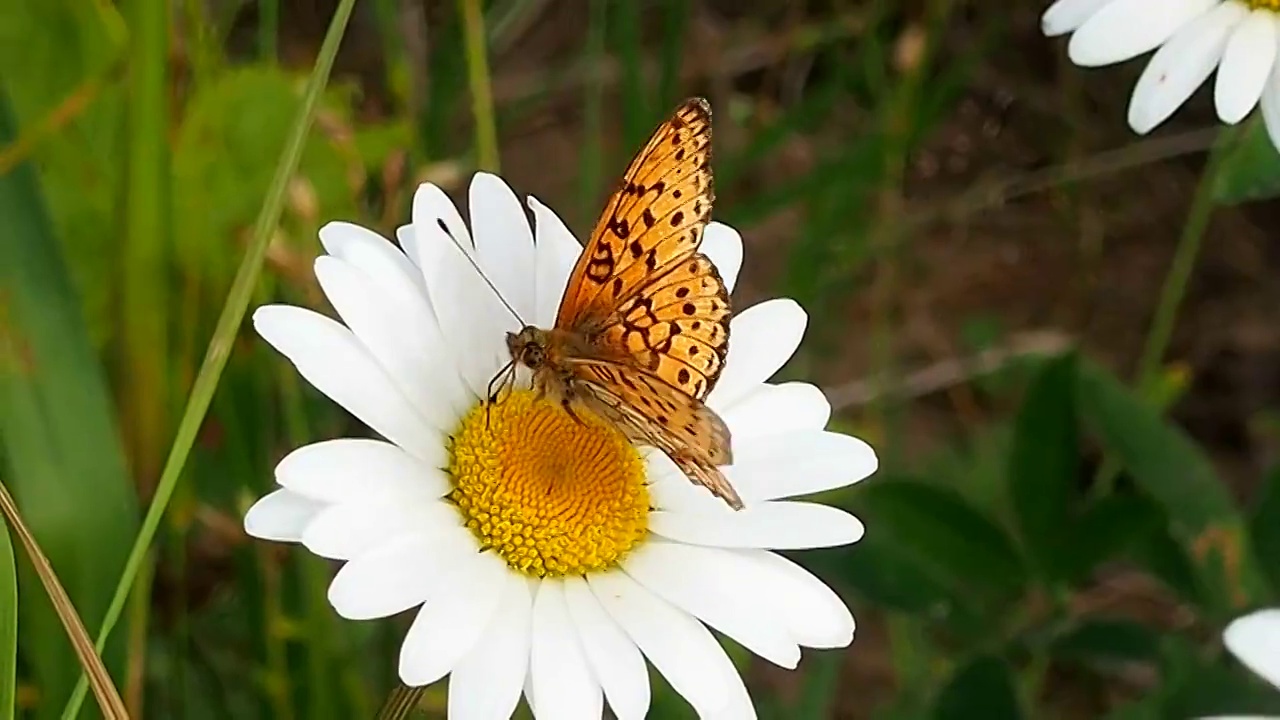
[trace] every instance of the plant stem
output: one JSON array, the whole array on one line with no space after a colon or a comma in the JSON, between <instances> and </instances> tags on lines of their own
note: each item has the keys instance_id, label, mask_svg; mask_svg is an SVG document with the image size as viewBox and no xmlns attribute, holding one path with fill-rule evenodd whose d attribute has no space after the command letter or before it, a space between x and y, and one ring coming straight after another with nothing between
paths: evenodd
<instances>
[{"instance_id":1,"label":"plant stem","mask_svg":"<svg viewBox=\"0 0 1280 720\"><path fill-rule=\"evenodd\" d=\"M500 170L496 125L487 55L487 37L485 29L483 12L480 0L459 0L463 17L468 73L475 126L475 148L478 168L496 173Z\"/></svg>"},{"instance_id":2,"label":"plant stem","mask_svg":"<svg viewBox=\"0 0 1280 720\"><path fill-rule=\"evenodd\" d=\"M341 0L328 29L312 73L308 81L299 113L282 154L255 226L249 248L238 269L198 374L195 380L158 485L98 634L96 645L100 652L117 621L166 509L218 384L259 275L269 242L279 222L288 181L296 171L323 89L327 82L339 44L356 0ZM63 712L64 720L76 718L87 688L83 675Z\"/></svg>"}]
</instances>

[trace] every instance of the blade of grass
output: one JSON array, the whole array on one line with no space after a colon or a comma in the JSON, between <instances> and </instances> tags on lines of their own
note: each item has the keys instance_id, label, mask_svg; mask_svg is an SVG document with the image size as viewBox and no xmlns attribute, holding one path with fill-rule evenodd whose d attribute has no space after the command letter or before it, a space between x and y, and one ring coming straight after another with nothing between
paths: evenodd
<instances>
[{"instance_id":1,"label":"blade of grass","mask_svg":"<svg viewBox=\"0 0 1280 720\"><path fill-rule=\"evenodd\" d=\"M104 716L110 719L128 720L128 715L118 691L95 649L71 601L52 566L24 521L7 488L0 481L0 513L17 535L50 599L86 673Z\"/></svg>"},{"instance_id":2,"label":"blade of grass","mask_svg":"<svg viewBox=\"0 0 1280 720\"><path fill-rule=\"evenodd\" d=\"M0 528L0 720L13 720L16 702L17 666L18 600L16 567L13 548L6 524Z\"/></svg>"},{"instance_id":3,"label":"blade of grass","mask_svg":"<svg viewBox=\"0 0 1280 720\"><path fill-rule=\"evenodd\" d=\"M475 146L477 165L480 169L496 173L500 169L497 139L497 135L487 54L487 39L483 11L480 0L459 0L463 20L468 72L475 126Z\"/></svg>"},{"instance_id":4,"label":"blade of grass","mask_svg":"<svg viewBox=\"0 0 1280 720\"><path fill-rule=\"evenodd\" d=\"M306 88L298 117L282 154L255 227L248 251L238 269L200 369L194 382L171 449L155 493L103 621L96 645L101 649L117 622L163 516L218 384L259 275L270 239L281 217L288 182L296 170L324 88L327 82L339 45L356 0L341 0L328 29ZM82 704L86 688L83 676L63 713L63 718L73 718Z\"/></svg>"},{"instance_id":5,"label":"blade of grass","mask_svg":"<svg viewBox=\"0 0 1280 720\"><path fill-rule=\"evenodd\" d=\"M75 605L95 623L109 604L109 590L124 564L127 544L136 530L138 511L108 390L66 266L32 165L25 163L0 176L0 216L6 219L0 246L0 436L12 491L18 499L32 532L43 547ZM23 654L30 674L44 697L62 698L72 689L77 675L72 647L67 643L54 610L39 593L25 593L20 611ZM6 95L0 94L0 145L19 135ZM36 708L35 718L55 717L56 702ZM112 664L117 660L115 645L105 655ZM24 564L22 574L33 584L36 580Z\"/></svg>"},{"instance_id":6,"label":"blade of grass","mask_svg":"<svg viewBox=\"0 0 1280 720\"><path fill-rule=\"evenodd\" d=\"M120 361L114 385L119 389L121 424L135 481L144 496L150 493L158 477L171 422L172 375L169 360L170 308L176 305L169 276L172 252L169 220L171 176L167 149L170 136L168 70L170 3L133 0L124 4L131 31L128 64L127 120L128 152L126 174L119 201L125 207L125 231L116 275ZM141 583L135 593L126 643L128 661L123 684L131 713L142 716L143 671L147 649L148 583Z\"/></svg>"},{"instance_id":7,"label":"blade of grass","mask_svg":"<svg viewBox=\"0 0 1280 720\"><path fill-rule=\"evenodd\" d=\"M599 206L598 199L600 195L603 151L602 142L602 114L604 83L603 79L597 78L587 85L585 95L580 180L581 222L586 223L592 222ZM606 60L606 0L593 0L591 4L585 56L596 64Z\"/></svg>"}]
</instances>

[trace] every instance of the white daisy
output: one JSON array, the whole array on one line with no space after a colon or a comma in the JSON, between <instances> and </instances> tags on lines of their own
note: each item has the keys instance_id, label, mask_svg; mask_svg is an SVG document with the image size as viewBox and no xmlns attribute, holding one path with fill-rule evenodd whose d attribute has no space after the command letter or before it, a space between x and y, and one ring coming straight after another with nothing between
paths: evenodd
<instances>
[{"instance_id":1,"label":"white daisy","mask_svg":"<svg viewBox=\"0 0 1280 720\"><path fill-rule=\"evenodd\" d=\"M747 505L739 513L690 483L664 454L630 446L617 431L595 423L577 424L560 409L520 388L486 412L481 400L490 379L508 359L503 335L520 327L466 255L524 320L549 328L580 246L553 211L529 197L534 227L512 191L498 177L479 173L470 185L470 231L444 192L430 184L418 188L411 223L396 233L403 251L369 230L345 223L329 223L319 234L327 253L314 264L319 282L343 324L301 307L266 306L254 313L254 327L312 384L386 439L331 439L292 451L275 469L280 488L256 502L245 518L246 531L260 538L301 543L319 556L345 561L329 588L329 601L347 619L381 618L420 606L402 646L398 671L404 683L418 687L450 676L448 707L452 719L509 718L523 693L539 718L600 718L605 699L620 720L644 717L651 699L645 657L703 717L743 718L755 715L741 678L708 626L779 666L795 668L802 647L836 648L852 642L854 619L837 595L821 581L774 551L855 543L864 531L858 519L832 506L784 499L844 486L870 475L878 465L873 449L854 437L824 431L831 406L812 384L765 382L796 351L807 317L795 302L780 298L751 307L734 317L727 366L708 401L733 432L734 465L724 469ZM731 227L712 223L702 245L731 289L742 261L742 240Z\"/></svg>"},{"instance_id":2,"label":"white daisy","mask_svg":"<svg viewBox=\"0 0 1280 720\"><path fill-rule=\"evenodd\" d=\"M1261 102L1264 119L1273 140L1280 138L1280 73L1276 63L1280 32L1280 0L1057 0L1042 16L1042 31L1051 37L1072 32L1068 47L1069 58L1077 65L1093 67L1116 63L1156 50L1134 89L1128 112L1129 125L1138 133L1146 134L1173 114L1217 68L1214 92L1216 110L1222 121L1233 124L1244 118Z\"/></svg>"},{"instance_id":3,"label":"white daisy","mask_svg":"<svg viewBox=\"0 0 1280 720\"><path fill-rule=\"evenodd\" d=\"M1223 634L1224 646L1248 668L1275 687L1280 688L1280 609L1263 609L1235 620L1228 625Z\"/></svg>"}]
</instances>

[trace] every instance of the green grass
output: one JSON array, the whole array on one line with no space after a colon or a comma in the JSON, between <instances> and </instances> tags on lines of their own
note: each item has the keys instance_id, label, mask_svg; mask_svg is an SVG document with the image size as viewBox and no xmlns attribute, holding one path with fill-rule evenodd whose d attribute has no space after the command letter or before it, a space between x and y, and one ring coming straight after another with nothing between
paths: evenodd
<instances>
[{"instance_id":1,"label":"green grass","mask_svg":"<svg viewBox=\"0 0 1280 720\"><path fill-rule=\"evenodd\" d=\"M1032 67L1008 81L1017 97L1045 103L1034 140L1058 164L1010 170L1001 150L1026 138L1000 138L969 157L977 171L949 183L920 169L947 165L964 121L974 91L1007 67L1010 48L1063 52L1004 14L944 0L911 5L876 1L817 8L764 0L726 14L676 0L589 0L571 23L557 4L502 0L430 4L425 32L407 26L403 2L340 3L340 17L306 17L308 4L253 0L248 24L204 3L59 2L0 7L0 64L24 69L0 80L0 469L126 697L150 718L372 718L393 688L402 620L354 623L336 617L324 596L334 567L302 551L246 540L239 528L245 508L273 485L272 467L293 446L363 431L242 325L251 306L280 300L332 313L310 277L318 227L331 219L358 222L388 234L407 219L414 185L429 174L460 199L471 169L504 170L520 194L539 195L583 237L627 158L668 110L686 95L708 94L715 106L716 218L736 225L748 242L739 302L785 294L801 300L812 318L804 347L782 374L833 388L857 378L887 389L837 409L832 427L871 439L883 461L877 477L821 499L853 510L869 528L859 545L798 555L847 597L863 630L849 651L808 651L794 680L735 650L763 718L1084 717L1074 699L1107 695L1097 712L1127 718L1280 711L1280 700L1220 655L1216 634L1231 616L1277 601L1277 470L1223 471L1222 445L1169 419L1188 387L1178 381L1178 322L1198 307L1193 287L1224 205L1264 201L1280 188L1280 162L1258 123L1222 137L1152 265L1168 274L1150 286L1134 356L1099 362L1108 338L1081 335L1065 355L1015 354L978 373L967 356L1013 344L1037 295L981 300L950 313L949 272L923 273L942 254L965 282L963 254L989 252L994 281L1058 268L1000 265L999 242L1036 258L1047 241L1000 224L1054 214L1089 262L1112 262L1107 250L1134 239L1105 223L1101 250L1084 237L1112 173L1173 172L1169 156L1205 149L1204 138L1135 140L1123 135L1123 111L1089 114L1081 86L1107 80L1073 68L1060 80ZM0 717L88 717L78 662L31 572L0 544ZM1094 602L1116 578L1160 589L1159 608L1181 613L1178 628ZM656 680L653 717L692 716L667 686ZM940 389L914 390L922 366L951 368ZM422 694L422 714L445 717L443 683ZM1066 313L1041 313L1036 327L1076 330ZM1137 667L1151 682L1138 693L1121 667ZM1259 493L1260 502L1239 503L1226 482ZM1084 285L1091 275L1083 260L1064 271Z\"/></svg>"}]
</instances>

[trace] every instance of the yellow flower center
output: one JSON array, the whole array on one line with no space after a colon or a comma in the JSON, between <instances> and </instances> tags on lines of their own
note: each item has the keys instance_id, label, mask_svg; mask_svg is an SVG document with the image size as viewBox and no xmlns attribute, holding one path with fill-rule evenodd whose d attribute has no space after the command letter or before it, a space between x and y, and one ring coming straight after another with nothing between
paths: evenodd
<instances>
[{"instance_id":1,"label":"yellow flower center","mask_svg":"<svg viewBox=\"0 0 1280 720\"><path fill-rule=\"evenodd\" d=\"M528 390L514 390L487 409L482 402L465 415L451 441L449 471L455 487L449 495L484 548L495 550L512 568L537 577L581 574L610 568L645 537L650 506L642 458L620 432L589 413L579 411L580 423L558 406Z\"/></svg>"},{"instance_id":2,"label":"yellow flower center","mask_svg":"<svg viewBox=\"0 0 1280 720\"><path fill-rule=\"evenodd\" d=\"M1252 9L1264 9L1276 12L1280 12L1280 0L1244 0L1246 6Z\"/></svg>"}]
</instances>

